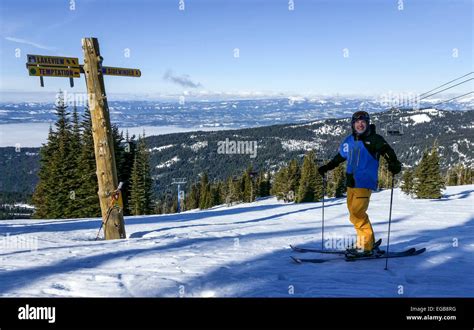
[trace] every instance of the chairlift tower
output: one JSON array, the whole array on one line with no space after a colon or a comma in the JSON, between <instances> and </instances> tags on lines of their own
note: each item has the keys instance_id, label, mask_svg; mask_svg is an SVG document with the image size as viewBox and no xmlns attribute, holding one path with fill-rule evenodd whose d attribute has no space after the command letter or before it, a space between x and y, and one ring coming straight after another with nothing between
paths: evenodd
<instances>
[{"instance_id":1,"label":"chairlift tower","mask_svg":"<svg viewBox=\"0 0 474 330\"><path fill-rule=\"evenodd\" d=\"M181 186L182 184L186 184L186 178L173 178L171 184L173 185L177 185L177 191L178 195L177 204L177 212L180 213L181 211L181 202L184 201L185 195L185 194L184 190L181 190Z\"/></svg>"}]
</instances>

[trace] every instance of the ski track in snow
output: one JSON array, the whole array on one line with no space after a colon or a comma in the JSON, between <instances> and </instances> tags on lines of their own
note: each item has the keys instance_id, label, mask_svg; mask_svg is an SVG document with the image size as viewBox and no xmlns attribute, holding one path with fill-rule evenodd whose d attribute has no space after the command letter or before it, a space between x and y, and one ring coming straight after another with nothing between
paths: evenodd
<instances>
[{"instance_id":1,"label":"ski track in snow","mask_svg":"<svg viewBox=\"0 0 474 330\"><path fill-rule=\"evenodd\" d=\"M35 220L7 220L0 223L0 294L5 297L288 297L474 297L474 185L448 187L441 200L414 200L395 189L390 251L400 250L410 247L426 247L427 251L419 256L389 260L389 271L384 271L385 259L347 263L343 260L321 264L294 264L290 259L291 255L325 258L338 258L338 256L309 253L302 255L290 250L289 244L321 247L321 203L285 204L273 198L266 198L253 203L236 205L229 208L221 206L202 211L195 210L171 215L126 217L127 240L94 241L101 219ZM325 214L325 238L343 238L354 235L354 230L347 217L345 198L327 200ZM390 191L386 190L372 195L369 212L377 238L383 238L382 248L386 244Z\"/></svg>"}]
</instances>

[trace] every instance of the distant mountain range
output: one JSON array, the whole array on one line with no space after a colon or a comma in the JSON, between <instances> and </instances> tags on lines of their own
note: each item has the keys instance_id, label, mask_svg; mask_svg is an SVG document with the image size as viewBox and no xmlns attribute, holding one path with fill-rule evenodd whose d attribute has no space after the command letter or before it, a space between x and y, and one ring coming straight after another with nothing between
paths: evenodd
<instances>
[{"instance_id":1,"label":"distant mountain range","mask_svg":"<svg viewBox=\"0 0 474 330\"><path fill-rule=\"evenodd\" d=\"M343 137L350 134L350 118L331 118L302 123L275 125L242 129L207 132L202 131L183 133L177 133L147 137L147 142L151 152L152 173L157 191L162 192L170 188L171 178L187 178L188 182L197 180L200 173L207 171L211 179L220 179L239 174L251 164L255 170L277 170L279 166L293 158L301 158L307 150L314 149L319 160L326 160L334 156ZM377 126L377 132L384 136L393 147L405 166L414 166L421 157L423 150L431 146L437 140L443 170L459 162L470 166L474 166L474 110L466 111L443 111L431 109L412 111L388 111L372 114L372 122ZM37 181L36 174L39 168L38 148L23 148L17 153L14 148L0 148L0 191L32 192ZM256 145L256 155L250 150L243 154L231 148L232 144L237 148L240 142L240 147ZM227 154L218 148L227 143L227 152L233 150L236 154ZM398 132L402 135L387 135L388 131Z\"/></svg>"},{"instance_id":2,"label":"distant mountain range","mask_svg":"<svg viewBox=\"0 0 474 330\"><path fill-rule=\"evenodd\" d=\"M390 107L382 100L370 98L329 97L313 98L291 97L285 98L250 100L185 102L181 104L177 102L129 101L110 101L109 105L112 122L118 124L120 128L143 126L176 126L186 128L214 128L218 129L255 127L289 123L299 123L322 119L347 117L361 107L372 113L387 111ZM0 124L20 123L55 122L54 103L23 102L25 103L0 103ZM449 110L474 110L474 97L465 97L445 103L439 108ZM427 107L450 98L446 96L441 99L434 99L424 100L419 107ZM66 94L67 105L73 105L72 95ZM83 106L78 106L79 113L83 111Z\"/></svg>"}]
</instances>

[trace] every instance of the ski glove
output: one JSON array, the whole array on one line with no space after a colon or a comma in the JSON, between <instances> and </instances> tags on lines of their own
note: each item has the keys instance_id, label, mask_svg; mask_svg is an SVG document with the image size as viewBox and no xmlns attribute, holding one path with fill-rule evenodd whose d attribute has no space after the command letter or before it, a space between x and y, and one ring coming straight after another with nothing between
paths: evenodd
<instances>
[{"instance_id":1,"label":"ski glove","mask_svg":"<svg viewBox=\"0 0 474 330\"><path fill-rule=\"evenodd\" d=\"M401 164L398 162L394 163L392 163L388 165L388 168L390 172L394 175L400 173L401 169Z\"/></svg>"},{"instance_id":2,"label":"ski glove","mask_svg":"<svg viewBox=\"0 0 474 330\"><path fill-rule=\"evenodd\" d=\"M329 170L327 166L328 165L324 165L318 168L319 175L320 174L321 176L325 176L323 175Z\"/></svg>"}]
</instances>

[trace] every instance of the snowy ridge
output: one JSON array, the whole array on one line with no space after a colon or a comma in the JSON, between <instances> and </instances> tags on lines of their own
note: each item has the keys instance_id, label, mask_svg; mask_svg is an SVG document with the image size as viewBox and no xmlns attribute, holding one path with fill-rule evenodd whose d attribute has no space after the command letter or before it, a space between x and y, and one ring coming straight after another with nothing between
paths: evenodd
<instances>
[{"instance_id":1,"label":"snowy ridge","mask_svg":"<svg viewBox=\"0 0 474 330\"><path fill-rule=\"evenodd\" d=\"M288 151L302 150L306 151L314 149L318 149L320 146L320 144L316 142L301 140L296 140L291 139L287 140L281 140L281 142L282 148Z\"/></svg>"},{"instance_id":2,"label":"snowy ridge","mask_svg":"<svg viewBox=\"0 0 474 330\"><path fill-rule=\"evenodd\" d=\"M397 189L394 193L391 250L395 251L411 247L426 247L427 251L421 256L389 260L389 271L384 270L385 260L351 263L342 261L318 265L296 265L291 262L289 244L318 247L321 243L321 203L287 204L268 198L251 203L200 211L193 210L179 214L126 217L127 240L94 241L101 219L39 220L10 220L1 222L0 294L5 297L31 296L36 297L143 297L147 296L156 297L350 297L474 297L474 238L472 234L474 227L474 185L448 187L442 200L412 200ZM353 237L354 230L347 217L345 199L331 199L326 202L325 237L331 242ZM388 209L390 194L388 190L372 194L369 212L377 238L386 239ZM399 285L403 285L403 295L399 294ZM327 259L334 256L319 256Z\"/></svg>"},{"instance_id":3,"label":"snowy ridge","mask_svg":"<svg viewBox=\"0 0 474 330\"><path fill-rule=\"evenodd\" d=\"M198 152L199 150L208 146L208 141L199 141L189 146L190 149L195 152ZM182 144L182 147L186 147L186 145Z\"/></svg>"},{"instance_id":4,"label":"snowy ridge","mask_svg":"<svg viewBox=\"0 0 474 330\"><path fill-rule=\"evenodd\" d=\"M159 169L166 168L171 166L176 163L180 160L177 156L176 156L171 159L163 163L156 165L156 168Z\"/></svg>"},{"instance_id":5,"label":"snowy ridge","mask_svg":"<svg viewBox=\"0 0 474 330\"><path fill-rule=\"evenodd\" d=\"M174 146L173 144L171 144L167 145L158 147L155 147L148 150L150 151L155 151L160 152L166 149L170 148Z\"/></svg>"}]
</instances>

